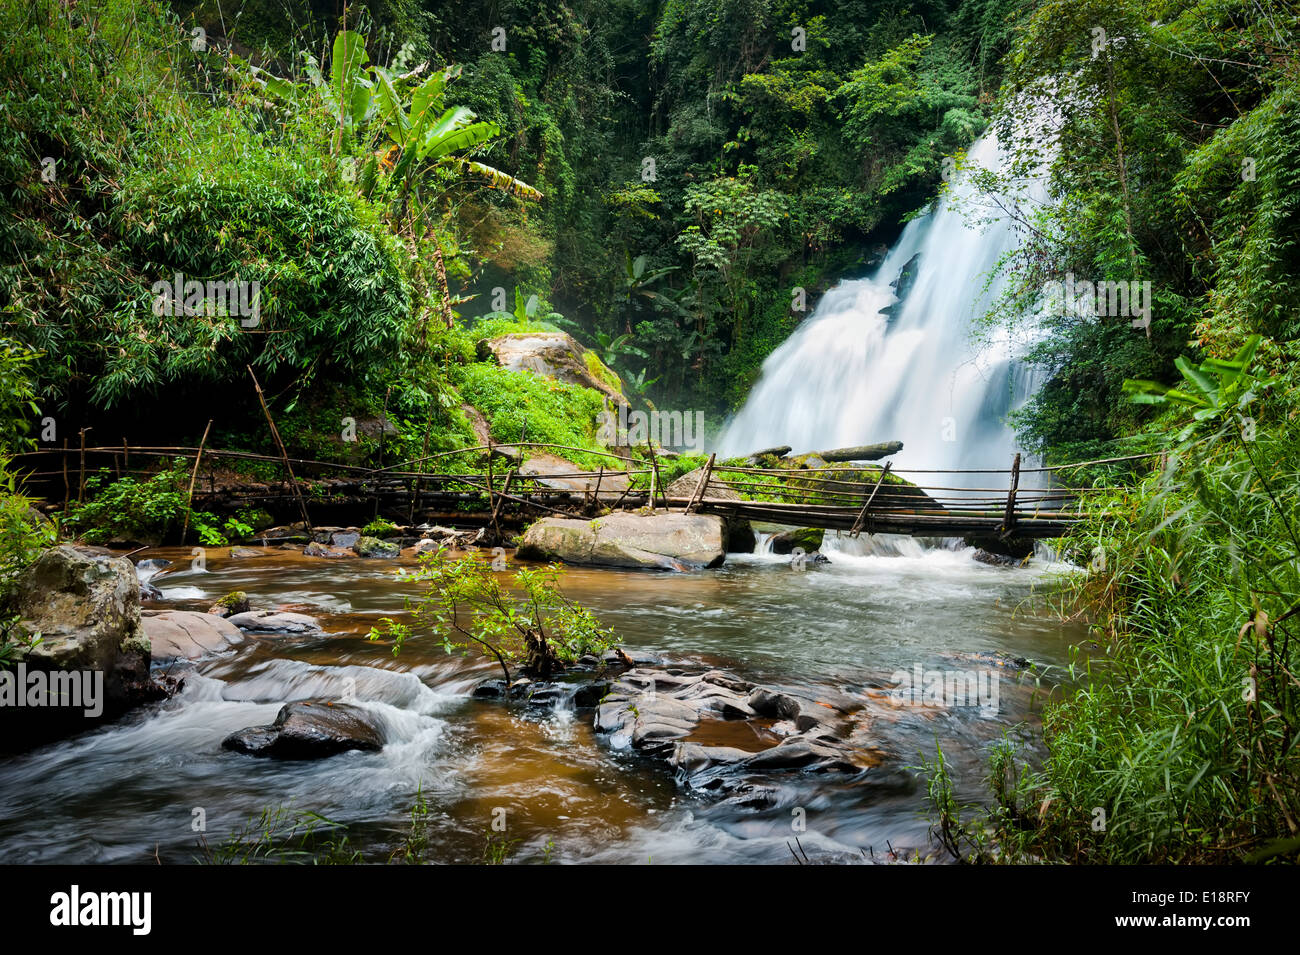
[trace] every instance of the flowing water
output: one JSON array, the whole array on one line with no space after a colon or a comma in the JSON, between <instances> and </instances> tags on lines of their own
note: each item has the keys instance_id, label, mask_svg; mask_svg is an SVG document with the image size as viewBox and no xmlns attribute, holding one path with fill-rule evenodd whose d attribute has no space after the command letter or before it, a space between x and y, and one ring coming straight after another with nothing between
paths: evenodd
<instances>
[{"instance_id":1,"label":"flowing water","mask_svg":"<svg viewBox=\"0 0 1300 955\"><path fill-rule=\"evenodd\" d=\"M1038 703L1055 682L1003 678L998 711L907 709L879 727L879 765L856 778L791 776L777 808L745 810L679 789L666 763L612 752L592 731L589 711L532 711L468 697L472 685L496 671L480 659L449 656L430 638L413 639L399 657L364 636L380 616L399 613L413 585L397 581L389 561L325 561L275 549L256 559L228 559L213 551L203 573L187 568L188 551L173 551L179 570L155 579L167 607L202 610L230 590L245 589L259 604L307 610L320 616L325 635L257 637L190 674L179 697L134 712L116 724L0 762L0 861L18 862L186 862L198 857L195 809L202 809L212 844L269 806L311 810L350 825L349 841L371 860L384 860L408 831L408 813L419 789L430 804L432 860L480 861L495 809L504 808L517 860L629 862L789 862L787 842L797 835L811 858L853 860L895 852L931 854L923 785L909 769L940 740L960 778L979 780L989 744L1016 727L1032 742ZM892 671L994 654L1062 665L1076 632L1034 609L1033 590L1051 584L1050 571L985 567L960 550L930 549L902 540L891 556L833 552L833 564L800 573L775 555L733 555L721 570L688 575L569 569L565 593L593 609L625 639L629 652L652 652L671 662L726 668L749 679L816 691L849 691L886 684ZM377 713L390 740L383 750L300 763L263 760L222 750L221 739L238 729L271 721L286 700L342 696L349 677L361 704ZM756 732L742 720L713 742L758 750ZM807 831L792 831L792 809L806 811Z\"/></svg>"},{"instance_id":2,"label":"flowing water","mask_svg":"<svg viewBox=\"0 0 1300 955\"><path fill-rule=\"evenodd\" d=\"M923 779L912 768L942 746L964 797L983 799L988 749L1007 732L1035 748L1037 715L1081 631L1043 611L1040 595L1054 586L1057 567L985 567L965 548L883 538L840 539L831 535L822 547L833 563L801 570L773 554L730 555L724 568L690 575L568 569L563 589L617 631L630 652L654 654L668 664L724 668L745 679L818 694L860 696L892 685L894 673L1029 658L1038 671L1004 670L996 714L976 708L899 707L874 719L868 769L854 776L786 773L777 805L757 809L689 791L661 760L613 752L592 730L590 711L533 710L470 698L472 686L497 671L482 659L448 656L432 638L413 638L399 657L364 636L382 616L399 616L413 585L397 580L391 561L324 561L277 549L246 560L211 551L205 571L190 569L188 550L150 552L176 561L176 569L155 579L166 607L202 610L231 590L247 590L257 607L302 610L321 619L324 635L256 637L185 674L184 692L164 703L136 710L118 723L0 762L0 862L188 862L200 855L196 819L213 845L270 806L317 812L348 825L348 844L379 862L402 845L417 792L429 802L430 860L479 862L501 809L514 860L619 862L789 862L794 837L814 862L934 858ZM1014 444L1002 418L1035 386L1008 339L972 346L971 321L997 288L984 292L984 274L1016 239L1006 222L980 234L946 200L907 228L874 277L839 285L767 364L751 399L722 437L720 450L738 455L779 443L807 450L894 439L906 441L898 463L921 467L1004 467ZM228 733L271 721L285 701L341 697L349 688L385 728L385 748L299 763L255 759L220 748ZM771 744L762 726L736 721L712 725L710 742L756 751ZM999 163L996 141L987 138L971 149L975 163ZM894 283L906 267L916 276L896 310Z\"/></svg>"},{"instance_id":3,"label":"flowing water","mask_svg":"<svg viewBox=\"0 0 1300 955\"><path fill-rule=\"evenodd\" d=\"M1000 258L1016 246L1019 234L1011 217L992 214L967 173L961 173L932 212L911 221L872 277L843 282L826 293L810 317L765 361L760 379L742 410L720 434L717 451L735 457L763 448L789 444L796 453L902 439L905 448L892 458L895 468L1007 468L1016 447L1005 417L1033 393L1041 377L1034 367L1017 360L1026 345L1003 328L976 335L980 317L996 301L1004 283L992 273ZM1006 160L991 133L968 150L967 165L1002 171ZM1005 198L1026 206L1043 200L1044 183L1030 179Z\"/></svg>"}]
</instances>

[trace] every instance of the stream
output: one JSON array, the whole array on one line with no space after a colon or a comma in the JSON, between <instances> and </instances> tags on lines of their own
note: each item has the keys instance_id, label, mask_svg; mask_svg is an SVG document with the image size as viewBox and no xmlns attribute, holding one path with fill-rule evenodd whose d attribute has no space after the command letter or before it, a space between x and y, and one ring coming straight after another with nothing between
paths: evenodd
<instances>
[{"instance_id":1,"label":"stream","mask_svg":"<svg viewBox=\"0 0 1300 955\"><path fill-rule=\"evenodd\" d=\"M175 560L173 571L155 579L164 597L150 607L202 610L229 591L246 590L256 607L300 610L318 616L326 633L309 636L253 636L226 654L200 661L176 698L133 711L117 723L0 762L0 861L17 863L188 863L201 857L194 820L203 817L207 843L216 844L269 807L313 811L347 825L348 844L368 861L383 861L404 842L417 791L429 805L430 862L482 862L494 818L504 818L511 862L790 863L794 837L811 861L941 860L942 853L930 838L924 782L912 768L941 745L964 798L987 799L983 778L989 746L1008 731L1035 745L1040 704L1056 683L1042 668L1062 666L1083 632L1046 612L1041 598L1059 581L1060 566L992 567L972 561L971 550L863 540L827 540L831 564L801 571L776 554L731 554L721 569L684 574L567 568L563 590L615 629L629 653L658 656L667 665L711 668L814 695L890 685L890 673L916 666L959 666L972 657L1027 658L1039 667L1002 678L996 715L975 707L903 707L873 724L873 767L854 776L783 773L780 805L755 809L680 786L667 762L613 749L593 729L590 710L536 709L470 698L473 686L498 671L480 657L449 656L432 636L410 640L399 657L364 636L381 616L400 614L414 587L396 576L412 559L330 561L272 548L250 560L210 550L205 571L190 569L188 550L161 548L148 554ZM376 712L390 740L380 752L350 752L306 763L259 759L221 749L222 738L247 726L270 723L285 701L339 696L350 677L361 705ZM761 730L741 720L714 723L712 743L758 750Z\"/></svg>"}]
</instances>

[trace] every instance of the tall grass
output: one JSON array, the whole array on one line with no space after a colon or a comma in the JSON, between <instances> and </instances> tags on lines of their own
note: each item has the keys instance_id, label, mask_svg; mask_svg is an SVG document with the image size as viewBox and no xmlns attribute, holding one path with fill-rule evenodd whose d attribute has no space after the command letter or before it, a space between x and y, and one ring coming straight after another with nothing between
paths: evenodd
<instances>
[{"instance_id":1,"label":"tall grass","mask_svg":"<svg viewBox=\"0 0 1300 955\"><path fill-rule=\"evenodd\" d=\"M1002 792L995 822L1002 846L1049 860L1111 863L1220 862L1296 859L1300 849L1300 687L1295 632L1300 605L1300 428L1295 373L1253 386L1249 396L1185 430L1165 463L1135 485L1094 506L1091 520L1068 545L1092 556L1089 572L1075 577L1067 593L1076 611L1089 614L1102 653L1077 659L1078 691L1044 711L1044 734L1049 756L1039 772L1022 771L1015 789Z\"/></svg>"}]
</instances>

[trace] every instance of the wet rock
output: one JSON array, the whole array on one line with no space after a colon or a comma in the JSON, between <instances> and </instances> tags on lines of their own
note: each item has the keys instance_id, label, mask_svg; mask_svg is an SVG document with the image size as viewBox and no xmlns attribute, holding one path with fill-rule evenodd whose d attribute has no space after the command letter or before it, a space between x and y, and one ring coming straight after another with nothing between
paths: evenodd
<instances>
[{"instance_id":1,"label":"wet rock","mask_svg":"<svg viewBox=\"0 0 1300 955\"><path fill-rule=\"evenodd\" d=\"M646 515L617 512L591 521L552 517L543 518L529 527L519 545L518 557L528 560L559 560L572 564L643 569L685 570L719 566L725 557L722 519L712 515L665 513Z\"/></svg>"},{"instance_id":2,"label":"wet rock","mask_svg":"<svg viewBox=\"0 0 1300 955\"><path fill-rule=\"evenodd\" d=\"M778 446L759 450L752 453L749 457L751 461L756 461L759 459L767 457L782 458L789 454L792 450L792 446Z\"/></svg>"},{"instance_id":3,"label":"wet rock","mask_svg":"<svg viewBox=\"0 0 1300 955\"><path fill-rule=\"evenodd\" d=\"M140 584L140 599L141 603L162 600L162 594L158 587L152 583L153 578L159 575L172 565L172 561L158 558L139 560L135 566L135 572ZM80 553L88 553L84 550L79 550Z\"/></svg>"},{"instance_id":4,"label":"wet rock","mask_svg":"<svg viewBox=\"0 0 1300 955\"><path fill-rule=\"evenodd\" d=\"M828 746L823 746L801 737L791 737L774 746L748 757L745 762L747 768L753 770L789 769L804 768L813 764L834 765L836 769L841 759L841 752ZM847 764L850 771L857 768Z\"/></svg>"},{"instance_id":5,"label":"wet rock","mask_svg":"<svg viewBox=\"0 0 1300 955\"><path fill-rule=\"evenodd\" d=\"M250 612L251 606L247 594L243 591L234 591L221 598L207 610L208 614L224 618L236 614Z\"/></svg>"},{"instance_id":6,"label":"wet rock","mask_svg":"<svg viewBox=\"0 0 1300 955\"><path fill-rule=\"evenodd\" d=\"M595 681L580 685L574 693L573 702L575 708L588 709L598 706L610 690L611 684L607 681Z\"/></svg>"},{"instance_id":7,"label":"wet rock","mask_svg":"<svg viewBox=\"0 0 1300 955\"><path fill-rule=\"evenodd\" d=\"M229 554L230 558L235 559L250 559L259 558L265 556L265 550L239 546L231 548Z\"/></svg>"},{"instance_id":8,"label":"wet rock","mask_svg":"<svg viewBox=\"0 0 1300 955\"><path fill-rule=\"evenodd\" d=\"M143 612L141 622L143 631L150 641L152 660L194 659L223 651L243 642L244 637L239 628L227 620L209 613L170 610Z\"/></svg>"},{"instance_id":9,"label":"wet rock","mask_svg":"<svg viewBox=\"0 0 1300 955\"><path fill-rule=\"evenodd\" d=\"M757 685L718 670L695 672L670 667L638 667L623 674L596 708L593 723L597 732L606 736L609 747L666 759L686 786L717 795L740 793L755 788L754 781L778 773L859 773L872 762L868 756L858 754L860 729L847 715L862 705L859 700L829 689L816 691L820 700L774 687ZM716 734L727 720L746 720L754 727L754 741L768 743L756 751L718 744Z\"/></svg>"},{"instance_id":10,"label":"wet rock","mask_svg":"<svg viewBox=\"0 0 1300 955\"><path fill-rule=\"evenodd\" d=\"M315 618L304 614L282 611L259 610L234 614L227 618L229 623L245 632L254 633L278 633L297 634L321 632L320 624Z\"/></svg>"},{"instance_id":11,"label":"wet rock","mask_svg":"<svg viewBox=\"0 0 1300 955\"><path fill-rule=\"evenodd\" d=\"M818 550L822 545L824 537L824 530L817 528L801 528L796 530L785 531L774 535L770 541L772 553L782 555L791 554L797 546L807 555Z\"/></svg>"},{"instance_id":12,"label":"wet rock","mask_svg":"<svg viewBox=\"0 0 1300 955\"><path fill-rule=\"evenodd\" d=\"M352 550L358 555L364 558L396 559L400 553L400 547L395 543L368 536L361 536L352 546Z\"/></svg>"},{"instance_id":13,"label":"wet rock","mask_svg":"<svg viewBox=\"0 0 1300 955\"><path fill-rule=\"evenodd\" d=\"M1003 539L997 536L984 536L982 537L968 537L964 539L965 544L983 551L989 555L1012 558L1018 563L1031 556L1034 551L1034 541L1029 539L1015 538Z\"/></svg>"},{"instance_id":14,"label":"wet rock","mask_svg":"<svg viewBox=\"0 0 1300 955\"><path fill-rule=\"evenodd\" d=\"M334 559L351 558L355 556L352 550L312 541L303 550L303 554L307 556Z\"/></svg>"},{"instance_id":15,"label":"wet rock","mask_svg":"<svg viewBox=\"0 0 1300 955\"><path fill-rule=\"evenodd\" d=\"M992 553L982 548L978 548L972 556L972 560L992 566L1014 567L1022 564L1023 560L1009 555Z\"/></svg>"},{"instance_id":16,"label":"wet rock","mask_svg":"<svg viewBox=\"0 0 1300 955\"><path fill-rule=\"evenodd\" d=\"M270 527L259 532L256 538L260 541L274 543L307 543L311 540L305 523L297 522L293 524Z\"/></svg>"},{"instance_id":17,"label":"wet rock","mask_svg":"<svg viewBox=\"0 0 1300 955\"><path fill-rule=\"evenodd\" d=\"M385 742L384 735L370 711L349 704L329 703L325 701L291 702L282 707L273 724L248 728L230 735L222 743L223 748L255 756L286 760L303 760L324 758L350 750L376 751L382 749Z\"/></svg>"},{"instance_id":18,"label":"wet rock","mask_svg":"<svg viewBox=\"0 0 1300 955\"><path fill-rule=\"evenodd\" d=\"M330 537L330 543L335 547L347 549L353 549L363 537L359 531L348 530L335 533ZM366 538L370 540L374 538Z\"/></svg>"},{"instance_id":19,"label":"wet rock","mask_svg":"<svg viewBox=\"0 0 1300 955\"><path fill-rule=\"evenodd\" d=\"M690 742L680 742L675 745L672 756L668 760L670 765L691 774L719 765L734 765L750 757L750 753L734 747L707 746Z\"/></svg>"},{"instance_id":20,"label":"wet rock","mask_svg":"<svg viewBox=\"0 0 1300 955\"><path fill-rule=\"evenodd\" d=\"M740 679L730 674L715 670L705 672L701 676L701 680L720 686L738 693L748 693L753 689L754 684Z\"/></svg>"}]
</instances>

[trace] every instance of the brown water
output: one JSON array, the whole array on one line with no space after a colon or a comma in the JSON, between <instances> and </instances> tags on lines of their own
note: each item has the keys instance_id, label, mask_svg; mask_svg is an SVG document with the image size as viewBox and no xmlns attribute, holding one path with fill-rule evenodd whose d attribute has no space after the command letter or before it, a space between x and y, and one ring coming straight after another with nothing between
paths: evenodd
<instances>
[{"instance_id":1,"label":"brown water","mask_svg":"<svg viewBox=\"0 0 1300 955\"><path fill-rule=\"evenodd\" d=\"M380 616L398 614L413 589L393 573L410 562L315 559L276 549L257 559L235 559L209 550L206 571L190 570L188 549L148 553L177 561L174 571L156 579L168 608L203 609L231 590L246 590L256 607L296 609L317 615L328 633L311 637L254 637L228 656L203 662L174 700L137 711L119 723L0 763L0 862L189 862L196 857L195 809L204 810L207 842L215 843L269 806L315 811L348 825L348 841L371 861L383 861L403 839L417 789L428 799L432 861L480 861L497 810L504 810L513 861L684 862L789 862L794 835L813 860L888 859L890 845L901 856L939 857L928 835L924 784L910 768L941 744L966 797L981 798L987 747L1009 729L1033 745L1040 699L1053 682L1003 675L998 712L890 706L882 689L896 669L966 666L972 655L1001 655L1061 666L1082 634L1035 607L1056 578L1047 570L990 568L971 561L969 551L925 550L910 541L879 557L857 543L828 546L834 564L799 573L777 557L731 555L721 570L676 574L568 569L563 589L615 628L629 651L656 654L667 662L725 668L745 679L874 700L853 733L866 771L855 777L786 775L777 807L754 810L690 792L658 760L613 752L592 730L589 711L526 709L468 698L471 687L495 669L480 659L448 656L433 638L413 639L399 657L364 636ZM350 753L306 764L259 760L220 749L225 735L272 719L286 700L339 696L350 677L358 698L384 722L390 742L379 753ZM705 723L705 741L756 751L777 741L767 723Z\"/></svg>"}]
</instances>

